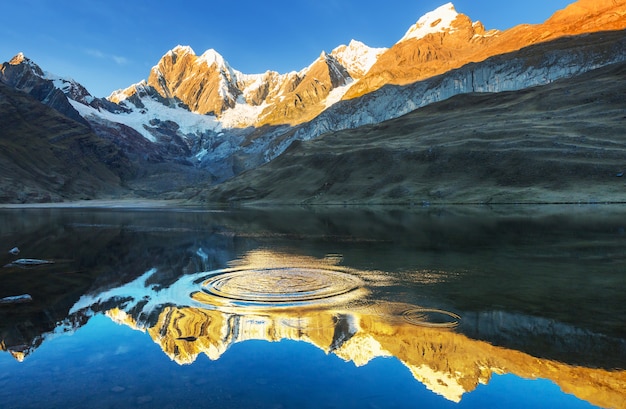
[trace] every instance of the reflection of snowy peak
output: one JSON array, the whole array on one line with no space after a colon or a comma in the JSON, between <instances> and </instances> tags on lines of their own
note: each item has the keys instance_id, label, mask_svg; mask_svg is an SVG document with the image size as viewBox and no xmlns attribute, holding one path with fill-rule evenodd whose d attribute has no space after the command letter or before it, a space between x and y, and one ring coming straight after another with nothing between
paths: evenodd
<instances>
[{"instance_id":1,"label":"reflection of snowy peak","mask_svg":"<svg viewBox=\"0 0 626 409\"><path fill-rule=\"evenodd\" d=\"M405 311L416 306L383 301L362 299L347 310L341 306L313 305L302 308L273 308L265 309L211 305L194 301L193 293L198 290L208 273L185 274L170 284L159 283L159 269L153 268L131 282L90 295L84 295L69 312L73 316L91 316L103 313L116 322L149 334L166 355L179 364L191 364L202 354L213 360L219 359L233 344L250 340L279 341L285 339L306 342L358 366L365 365L377 357L394 357L404 364L415 379L432 391L451 401L460 402L464 394L489 381L493 373L511 373L528 378L545 377L585 399L591 399L597 392L597 385L618 397L621 385L610 371L573 366L533 356L517 350L498 347L488 342L476 340L452 330L412 324L400 318ZM557 344L572 338L577 338L571 345L607 343L603 336L540 317L522 316L495 312L474 317L472 313L463 314L462 324L473 331L490 331L493 326L512 323L506 330L521 341L550 338ZM197 257L207 259L204 250L198 248ZM368 301L374 302L375 308L368 308Z\"/></svg>"}]
</instances>

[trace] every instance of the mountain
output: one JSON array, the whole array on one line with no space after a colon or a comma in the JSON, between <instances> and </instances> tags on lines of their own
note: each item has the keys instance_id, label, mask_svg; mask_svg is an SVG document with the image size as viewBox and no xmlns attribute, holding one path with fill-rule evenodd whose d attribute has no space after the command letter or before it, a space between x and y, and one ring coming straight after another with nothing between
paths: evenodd
<instances>
[{"instance_id":1,"label":"mountain","mask_svg":"<svg viewBox=\"0 0 626 409\"><path fill-rule=\"evenodd\" d=\"M179 198L212 197L199 191L223 182L275 159L295 141L307 141L326 133L375 124L401 116L422 107L463 93L516 91L570 77L626 59L624 39L626 0L579 0L541 24L521 25L505 31L486 30L483 25L458 12L448 3L421 17L398 42L388 49L371 48L355 40L322 54L301 71L282 74L270 71L260 74L245 74L235 69L215 50L208 50L199 56L189 46L178 46L167 52L151 70L146 80L114 92L106 99L94 98L84 87L72 80L45 72L22 54L2 66L0 81L12 88L27 93L68 118L86 125L101 138L116 145L140 170L124 183L138 196Z\"/></svg>"},{"instance_id":2,"label":"mountain","mask_svg":"<svg viewBox=\"0 0 626 409\"><path fill-rule=\"evenodd\" d=\"M0 83L0 174L0 202L20 203L29 202L53 202L117 196L126 192L122 182L135 172L134 165L116 145L96 135L84 123L71 119L27 94ZM72 106L63 103L64 95L53 91L57 88L46 88L50 91L46 95L50 104L65 109ZM21 84L26 87L34 78L25 78Z\"/></svg>"},{"instance_id":3,"label":"mountain","mask_svg":"<svg viewBox=\"0 0 626 409\"><path fill-rule=\"evenodd\" d=\"M226 127L238 127L300 123L317 115L329 104L341 98L341 88L359 78L368 70L382 50L370 48L360 42L352 41L349 45L337 47L331 54L322 53L312 64L299 72L281 74L271 71L260 74L244 74L232 68L217 51L210 49L198 57L189 46L178 46L166 53L151 71L147 83L163 98L180 101L193 113L215 115ZM118 103L137 92L135 85L126 90L112 94L111 101Z\"/></svg>"},{"instance_id":4,"label":"mountain","mask_svg":"<svg viewBox=\"0 0 626 409\"><path fill-rule=\"evenodd\" d=\"M180 126L168 119L146 118L142 109L133 110L106 100L93 97L84 87L72 80L45 72L36 64L21 53L4 65L0 68L0 80L7 100L0 112L6 125L1 128L0 138L7 149L3 151L7 170L4 174L2 202L49 202L119 196L129 194L149 196L177 190L180 185L188 186L211 179L211 175L201 169L193 168L184 158L189 155L189 147L176 132ZM161 102L151 99L159 112L168 108ZM196 120L197 115L181 109L186 114ZM144 123L145 119L152 132L146 132ZM96 116L89 115L96 111Z\"/></svg>"},{"instance_id":5,"label":"mountain","mask_svg":"<svg viewBox=\"0 0 626 409\"><path fill-rule=\"evenodd\" d=\"M24 92L51 107L63 115L71 119L84 125L88 125L88 123L71 105L68 100L64 91L71 93L73 86L65 87L65 84L60 84L48 78L41 68L21 53L20 53L7 62L2 64L0 71L0 81L10 87ZM71 82L68 81L69 84L76 84Z\"/></svg>"},{"instance_id":6,"label":"mountain","mask_svg":"<svg viewBox=\"0 0 626 409\"><path fill-rule=\"evenodd\" d=\"M493 93L522 90L530 87L548 84L554 81L578 75L597 68L626 60L624 52L626 41L623 31L612 31L566 37L530 46L517 51L492 57L479 63L472 63L437 76L403 86L388 85L357 99L338 102L313 120L298 127L281 140L277 140L271 151L275 155L280 154L293 140L308 140L327 132L356 128L363 125L373 124L398 117L435 102L444 100L456 95L476 92Z\"/></svg>"},{"instance_id":7,"label":"mountain","mask_svg":"<svg viewBox=\"0 0 626 409\"><path fill-rule=\"evenodd\" d=\"M530 45L563 37L598 31L621 30L626 28L626 3L622 0L579 0L553 16L542 24L517 26L505 31L488 30L479 22L472 22L469 17L456 11L452 3L448 3L425 15L393 46L379 57L377 61L360 81L352 86L343 98L348 99L355 98L371 92L387 84L404 85L441 74L469 63L482 61L492 56L512 52Z\"/></svg>"},{"instance_id":8,"label":"mountain","mask_svg":"<svg viewBox=\"0 0 626 409\"><path fill-rule=\"evenodd\" d=\"M380 122L459 93L478 91L496 92L520 89L546 83L620 60L625 53L620 48L619 35L611 37L619 44L612 47L605 45L602 52L594 52L594 46L587 46L583 37L546 46L537 37L542 30L548 30L547 39L571 32L570 26L592 31L624 26L615 10L624 10L625 1L616 6L612 3L598 5L588 14L567 12L558 18L559 24L549 21L544 25L520 26L506 32L486 31L481 24L457 13L449 3L421 18L396 45L389 49L372 49L356 41L336 48L329 54L324 53L308 67L296 73L282 74L268 72L261 75L245 75L235 70L213 50L198 58L189 47L178 47L167 53L152 71L145 95L154 95L150 99L142 98L143 106L154 105L152 101L174 96L181 102L170 104L179 112L181 106L200 107L197 101L212 101L212 107L202 109L204 122L212 122L195 128L181 126L178 134L189 146L192 163L209 171L215 181L220 182L275 158L294 140L308 140L326 132ZM393 83L376 67L387 67L391 70L398 66L401 72L406 66L430 73L421 81L413 82L405 88L383 88L380 93L368 92L361 98L350 98L350 94L374 77L383 84ZM505 50L494 45L492 38L501 38L497 44L514 41L517 47L536 44L536 48L527 48L517 61L489 59L489 55L501 55ZM468 72L469 78L458 78L459 73L445 70L466 65L468 55L477 53L481 49L482 68L475 66ZM417 62L395 52L401 48L423 56ZM430 41L438 46L436 54L424 53L423 41ZM154 126L143 123L143 127L127 124L144 133L153 133ZM441 75L448 75L448 82L438 76L428 77L442 70L439 63L442 58L446 61ZM217 99L204 100L191 93L191 88ZM165 110L172 121L180 125L184 124L172 110ZM162 121L161 112L149 109L140 118L153 115ZM208 70L211 75L195 75L193 69ZM428 65L436 62L439 71L428 70ZM212 88L222 90L211 93ZM537 69L527 70L528 65ZM566 47L560 53L558 47Z\"/></svg>"},{"instance_id":9,"label":"mountain","mask_svg":"<svg viewBox=\"0 0 626 409\"><path fill-rule=\"evenodd\" d=\"M626 91L626 62L619 62L575 77L523 90L493 94L478 92L463 94L421 108L396 119L351 130L330 132L309 141L295 140L283 154L267 164L200 193L206 202L285 204L416 204L436 202L451 203L587 202L622 201L624 192L623 172L626 167L626 139L623 132L623 96Z\"/></svg>"},{"instance_id":10,"label":"mountain","mask_svg":"<svg viewBox=\"0 0 626 409\"><path fill-rule=\"evenodd\" d=\"M0 68L0 81L8 86L27 93L41 102L51 107L67 117L85 125L89 123L72 106L69 99L97 109L105 109L113 111L119 111L119 107L105 99L93 97L82 85L71 79L62 77L43 71L38 65L20 52L8 62L2 64Z\"/></svg>"}]
</instances>

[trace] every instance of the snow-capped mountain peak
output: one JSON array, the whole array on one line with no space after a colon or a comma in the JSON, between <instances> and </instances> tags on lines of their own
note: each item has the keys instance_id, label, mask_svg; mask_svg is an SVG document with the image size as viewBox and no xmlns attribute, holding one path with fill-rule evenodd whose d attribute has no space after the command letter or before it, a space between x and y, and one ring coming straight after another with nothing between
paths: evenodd
<instances>
[{"instance_id":1,"label":"snow-capped mountain peak","mask_svg":"<svg viewBox=\"0 0 626 409\"><path fill-rule=\"evenodd\" d=\"M387 48L372 48L359 41L352 39L348 45L341 45L335 48L330 54L345 67L353 78L358 79L368 71L373 65L381 54L387 50Z\"/></svg>"},{"instance_id":2,"label":"snow-capped mountain peak","mask_svg":"<svg viewBox=\"0 0 626 409\"><path fill-rule=\"evenodd\" d=\"M71 98L77 100L83 97L89 96L92 101L93 98L82 85L70 78L58 76L58 75L42 70L37 64L27 57L21 52L20 52L12 58L8 63L15 66L23 64L33 74L42 79L52 81L55 87L63 92Z\"/></svg>"},{"instance_id":3,"label":"snow-capped mountain peak","mask_svg":"<svg viewBox=\"0 0 626 409\"><path fill-rule=\"evenodd\" d=\"M230 68L229 64L225 60L222 55L217 52L217 51L213 49L209 49L204 52L197 60L198 63L206 63L207 66L216 65L221 68L223 67Z\"/></svg>"},{"instance_id":4,"label":"snow-capped mountain peak","mask_svg":"<svg viewBox=\"0 0 626 409\"><path fill-rule=\"evenodd\" d=\"M454 5L450 2L449 2L432 11L427 13L420 18L415 25L411 26L404 36L400 40L399 42L405 41L411 39L419 39L429 34L448 31L453 31L453 23L459 15L455 9Z\"/></svg>"},{"instance_id":5,"label":"snow-capped mountain peak","mask_svg":"<svg viewBox=\"0 0 626 409\"><path fill-rule=\"evenodd\" d=\"M172 49L168 52L168 54L177 55L182 55L187 54L196 55L195 51L189 46L187 45L178 45Z\"/></svg>"},{"instance_id":6,"label":"snow-capped mountain peak","mask_svg":"<svg viewBox=\"0 0 626 409\"><path fill-rule=\"evenodd\" d=\"M36 75L43 78L45 75L42 69L35 63L30 59L23 54L23 52L20 52L9 61L9 65L13 65L16 66L22 64L27 65L32 71Z\"/></svg>"}]
</instances>

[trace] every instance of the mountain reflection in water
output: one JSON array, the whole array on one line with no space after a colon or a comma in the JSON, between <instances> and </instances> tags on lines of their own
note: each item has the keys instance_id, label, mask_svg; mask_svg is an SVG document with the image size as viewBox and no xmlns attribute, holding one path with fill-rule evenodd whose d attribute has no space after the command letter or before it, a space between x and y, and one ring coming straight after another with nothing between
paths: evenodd
<instances>
[{"instance_id":1,"label":"mountain reflection in water","mask_svg":"<svg viewBox=\"0 0 626 409\"><path fill-rule=\"evenodd\" d=\"M278 341L285 340L303 341L361 367L378 357L395 357L429 390L455 403L496 374L513 374L526 379L550 379L564 391L603 408L618 407L626 401L626 339L615 313L621 312L624 294L600 305L571 304L572 300L588 299L587 291L603 290L610 296L625 290L623 278L613 276L625 258L619 218L591 220L592 232L577 225L572 236L561 216L513 219L499 214L477 222L475 217L397 214L353 224L327 214L312 214L295 229L279 217L193 213L156 215L150 212L109 214L91 211L75 212L51 212L56 227L51 227L47 218L18 232L16 226L4 220L2 235L25 250L35 242L39 258L64 261L29 270L30 277L46 277L51 287L32 292L13 266L0 272L4 289L21 287L33 294L33 305L1 307L0 347L23 361L49 337L76 330L94 316L104 314L113 321L147 333L176 364L191 364L202 354L216 361L234 344L252 340ZM582 270L594 266L588 277L576 294L553 293L546 299L547 289L569 291ZM587 320L599 305L612 317ZM72 255L58 253L63 240L76 247ZM41 230L51 229L56 234L42 237ZM579 308L580 312L567 315L566 308ZM576 257L577 263L563 262L568 257Z\"/></svg>"}]
</instances>

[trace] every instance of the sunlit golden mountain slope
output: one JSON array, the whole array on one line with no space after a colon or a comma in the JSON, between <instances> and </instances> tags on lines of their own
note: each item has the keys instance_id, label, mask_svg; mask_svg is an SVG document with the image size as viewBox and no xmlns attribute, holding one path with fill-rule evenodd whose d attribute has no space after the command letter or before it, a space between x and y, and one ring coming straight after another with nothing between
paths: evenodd
<instances>
[{"instance_id":1,"label":"sunlit golden mountain slope","mask_svg":"<svg viewBox=\"0 0 626 409\"><path fill-rule=\"evenodd\" d=\"M371 92L387 84L404 85L438 75L472 62L482 61L492 56L511 52L530 45L555 39L560 37L598 31L617 30L626 28L626 0L580 0L555 13L552 17L542 24L533 25L523 24L504 31L491 30L487 31L481 23L473 21L466 15L458 14L451 26L418 38L408 38L400 41L380 56L378 60L361 80L353 85L343 99L351 99ZM436 20L430 24L442 24ZM447 7L453 8L451 4Z\"/></svg>"}]
</instances>

